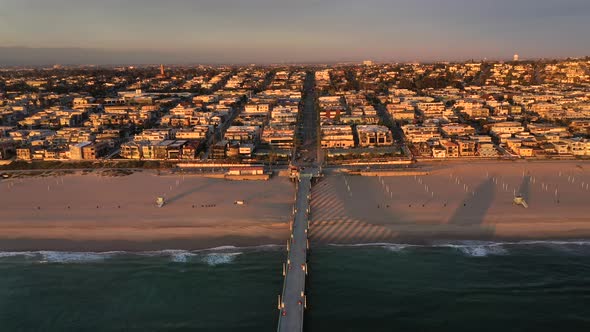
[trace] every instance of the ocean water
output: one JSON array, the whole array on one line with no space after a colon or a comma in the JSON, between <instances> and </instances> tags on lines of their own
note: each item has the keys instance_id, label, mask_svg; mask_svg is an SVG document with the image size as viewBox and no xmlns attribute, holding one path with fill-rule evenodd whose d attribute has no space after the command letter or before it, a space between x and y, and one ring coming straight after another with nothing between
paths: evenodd
<instances>
[{"instance_id":1,"label":"ocean water","mask_svg":"<svg viewBox=\"0 0 590 332\"><path fill-rule=\"evenodd\" d=\"M506 243L476 242L444 243L426 246L394 244L313 247L310 257L310 273L305 331L590 331L590 241ZM74 253L54 252L0 253L0 331L274 331L277 323L276 297L282 288L281 263L285 259L284 247L238 248L228 247L202 251L167 251L140 253Z\"/></svg>"},{"instance_id":2,"label":"ocean water","mask_svg":"<svg viewBox=\"0 0 590 332\"><path fill-rule=\"evenodd\" d=\"M515 244L504 243L467 242L429 246L383 245L318 248L310 257L309 309L306 323L308 331L505 331L590 331L590 242L528 242Z\"/></svg>"},{"instance_id":3,"label":"ocean water","mask_svg":"<svg viewBox=\"0 0 590 332\"><path fill-rule=\"evenodd\" d=\"M217 250L199 252L169 251L136 254L116 252L108 253L74 253L54 252L0 253L0 332L20 331L257 331L272 330L278 319L276 307L277 295L282 286L281 262L285 254L283 248L261 248L253 249L221 248Z\"/></svg>"}]
</instances>

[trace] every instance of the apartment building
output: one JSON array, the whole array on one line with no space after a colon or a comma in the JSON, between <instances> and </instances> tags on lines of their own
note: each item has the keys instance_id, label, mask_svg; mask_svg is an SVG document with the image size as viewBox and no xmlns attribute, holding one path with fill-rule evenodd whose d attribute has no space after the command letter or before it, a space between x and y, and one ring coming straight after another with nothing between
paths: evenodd
<instances>
[{"instance_id":1,"label":"apartment building","mask_svg":"<svg viewBox=\"0 0 590 332\"><path fill-rule=\"evenodd\" d=\"M490 110L487 108L469 108L461 111L461 113L467 115L469 118L474 120L483 119L487 118L490 114Z\"/></svg>"},{"instance_id":2,"label":"apartment building","mask_svg":"<svg viewBox=\"0 0 590 332\"><path fill-rule=\"evenodd\" d=\"M445 107L444 103L440 102L420 102L418 103L417 104L417 108L420 113L426 118L435 118L442 117L445 110Z\"/></svg>"},{"instance_id":3,"label":"apartment building","mask_svg":"<svg viewBox=\"0 0 590 332\"><path fill-rule=\"evenodd\" d=\"M269 113L271 108L269 104L249 104L244 106L244 113L249 114L267 114Z\"/></svg>"},{"instance_id":4,"label":"apartment building","mask_svg":"<svg viewBox=\"0 0 590 332\"><path fill-rule=\"evenodd\" d=\"M203 140L208 138L212 133L212 128L207 125L194 126L194 127L190 129L184 129L176 130L174 133L175 138L179 140Z\"/></svg>"},{"instance_id":5,"label":"apartment building","mask_svg":"<svg viewBox=\"0 0 590 332\"><path fill-rule=\"evenodd\" d=\"M405 125L401 127L407 140L411 143L424 143L430 140L435 139L440 139L441 137L440 131L438 126L430 126L416 125L410 124L412 125Z\"/></svg>"},{"instance_id":6,"label":"apartment building","mask_svg":"<svg viewBox=\"0 0 590 332\"><path fill-rule=\"evenodd\" d=\"M321 131L321 144L322 148L353 148L355 144L354 139L352 127L347 125L332 125L328 126L322 126Z\"/></svg>"},{"instance_id":7,"label":"apartment building","mask_svg":"<svg viewBox=\"0 0 590 332\"><path fill-rule=\"evenodd\" d=\"M258 143L260 136L260 127L256 126L231 126L225 131L224 139L231 142L250 143Z\"/></svg>"},{"instance_id":8,"label":"apartment building","mask_svg":"<svg viewBox=\"0 0 590 332\"><path fill-rule=\"evenodd\" d=\"M294 140L295 130L291 128L281 128L281 129L270 127L266 127L263 131L261 142L275 148L280 149L289 149L293 148L294 144Z\"/></svg>"},{"instance_id":9,"label":"apartment building","mask_svg":"<svg viewBox=\"0 0 590 332\"><path fill-rule=\"evenodd\" d=\"M83 142L71 145L70 146L69 152L70 154L70 159L75 160L95 160L102 156L106 154L108 150L108 145L104 142Z\"/></svg>"},{"instance_id":10,"label":"apartment building","mask_svg":"<svg viewBox=\"0 0 590 332\"><path fill-rule=\"evenodd\" d=\"M171 129L146 129L141 133L134 136L134 140L137 141L158 141L167 140L171 138Z\"/></svg>"},{"instance_id":11,"label":"apartment building","mask_svg":"<svg viewBox=\"0 0 590 332\"><path fill-rule=\"evenodd\" d=\"M359 142L359 147L380 146L391 146L393 143L393 139L391 131L387 127L378 125L357 125L356 130Z\"/></svg>"},{"instance_id":12,"label":"apartment building","mask_svg":"<svg viewBox=\"0 0 590 332\"><path fill-rule=\"evenodd\" d=\"M503 122L495 123L491 126L490 131L492 134L497 135L504 134L508 134L512 135L517 133L524 132L525 130L524 126L519 122L511 121L513 122Z\"/></svg>"},{"instance_id":13,"label":"apartment building","mask_svg":"<svg viewBox=\"0 0 590 332\"><path fill-rule=\"evenodd\" d=\"M469 125L465 124L447 124L449 125L445 125L441 126L441 131L446 137L457 136L467 136L474 135L476 132L475 128Z\"/></svg>"}]
</instances>

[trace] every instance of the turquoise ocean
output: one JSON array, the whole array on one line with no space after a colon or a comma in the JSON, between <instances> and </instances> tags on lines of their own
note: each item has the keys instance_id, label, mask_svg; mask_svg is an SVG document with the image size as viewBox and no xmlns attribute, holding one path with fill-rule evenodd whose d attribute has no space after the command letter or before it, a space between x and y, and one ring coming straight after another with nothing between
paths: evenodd
<instances>
[{"instance_id":1,"label":"turquoise ocean","mask_svg":"<svg viewBox=\"0 0 590 332\"><path fill-rule=\"evenodd\" d=\"M318 247L311 250L306 331L590 331L590 240L505 243L483 242L452 242L422 246L398 244L380 244ZM277 297L282 287L281 263L285 258L284 247L265 246L254 248L225 247L202 251L166 251L135 253L121 252L95 253L57 252L0 252L0 331L275 331L278 313L276 307Z\"/></svg>"}]
</instances>

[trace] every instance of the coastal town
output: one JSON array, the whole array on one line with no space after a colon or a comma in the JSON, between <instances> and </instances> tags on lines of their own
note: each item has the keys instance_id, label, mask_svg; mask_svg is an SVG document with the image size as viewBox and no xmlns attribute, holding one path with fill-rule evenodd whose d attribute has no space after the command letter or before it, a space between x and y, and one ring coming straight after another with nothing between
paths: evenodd
<instances>
[{"instance_id":1,"label":"coastal town","mask_svg":"<svg viewBox=\"0 0 590 332\"><path fill-rule=\"evenodd\" d=\"M0 0L0 332L78 331L239 332L394 331L481 332L586 332L590 331L590 45L590 0L366 0L249 0Z\"/></svg>"},{"instance_id":2,"label":"coastal town","mask_svg":"<svg viewBox=\"0 0 590 332\"><path fill-rule=\"evenodd\" d=\"M194 66L94 67L0 68L0 157L5 168L29 167L49 161L61 161L73 168L80 161L101 162L165 161L175 163L208 164L275 165L304 164L312 159L305 154L302 114L307 106L317 119L317 133L325 165L382 164L404 161L499 159L577 159L590 157L590 59L520 61L516 55L514 61L494 62L378 64L368 60L362 63L315 66ZM313 99L313 105L305 105L308 97Z\"/></svg>"}]
</instances>

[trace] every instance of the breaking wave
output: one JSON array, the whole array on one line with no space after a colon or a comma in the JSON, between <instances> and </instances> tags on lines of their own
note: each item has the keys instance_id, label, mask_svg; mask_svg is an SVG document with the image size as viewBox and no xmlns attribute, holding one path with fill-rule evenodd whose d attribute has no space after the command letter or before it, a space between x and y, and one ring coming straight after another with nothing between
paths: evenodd
<instances>
[{"instance_id":1,"label":"breaking wave","mask_svg":"<svg viewBox=\"0 0 590 332\"><path fill-rule=\"evenodd\" d=\"M211 253L204 256L201 259L203 262L211 266L215 266L219 265L232 263L235 259L235 258L243 253L239 252L235 252L233 253Z\"/></svg>"},{"instance_id":2,"label":"breaking wave","mask_svg":"<svg viewBox=\"0 0 590 332\"><path fill-rule=\"evenodd\" d=\"M40 251L39 254L42 258L42 262L55 263L76 263L95 262L102 261L120 253L121 252L70 252L48 251Z\"/></svg>"},{"instance_id":3,"label":"breaking wave","mask_svg":"<svg viewBox=\"0 0 590 332\"><path fill-rule=\"evenodd\" d=\"M0 252L0 258L7 258L20 257L40 263L81 263L102 261L116 255L123 253L114 251L110 252L76 252L54 251L28 251L24 252Z\"/></svg>"},{"instance_id":4,"label":"breaking wave","mask_svg":"<svg viewBox=\"0 0 590 332\"><path fill-rule=\"evenodd\" d=\"M34 252L0 252L0 258L19 257L34 257L38 254Z\"/></svg>"},{"instance_id":5,"label":"breaking wave","mask_svg":"<svg viewBox=\"0 0 590 332\"><path fill-rule=\"evenodd\" d=\"M130 251L90 252L54 251L0 251L0 259L22 258L29 262L40 263L91 263L104 261L115 257L128 256L167 257L173 262L178 263L187 263L192 261L201 262L213 266L232 263L236 257L244 252L253 252L275 250L286 247L282 245L262 245L247 247L223 246L197 250L182 250L168 249L164 250L136 252Z\"/></svg>"},{"instance_id":6,"label":"breaking wave","mask_svg":"<svg viewBox=\"0 0 590 332\"><path fill-rule=\"evenodd\" d=\"M479 241L460 241L444 243L422 244L390 243L375 243L353 244L331 244L328 246L337 247L378 247L386 249L393 252L402 252L406 250L418 248L450 248L464 255L474 257L482 257L508 255L511 247L534 246L540 246L567 252L573 252L577 249L590 249L590 240L555 241L551 240L539 240L537 241L501 242Z\"/></svg>"},{"instance_id":7,"label":"breaking wave","mask_svg":"<svg viewBox=\"0 0 590 332\"><path fill-rule=\"evenodd\" d=\"M381 247L394 252L400 252L407 248L412 247L417 247L417 245L406 244L388 243L366 243L364 244L331 244L328 246L337 247Z\"/></svg>"},{"instance_id":8,"label":"breaking wave","mask_svg":"<svg viewBox=\"0 0 590 332\"><path fill-rule=\"evenodd\" d=\"M489 244L474 244L458 245L454 245L450 244L445 246L446 247L454 248L463 254L474 257L484 257L492 255L504 255L508 254L508 250L501 244L495 243Z\"/></svg>"}]
</instances>

